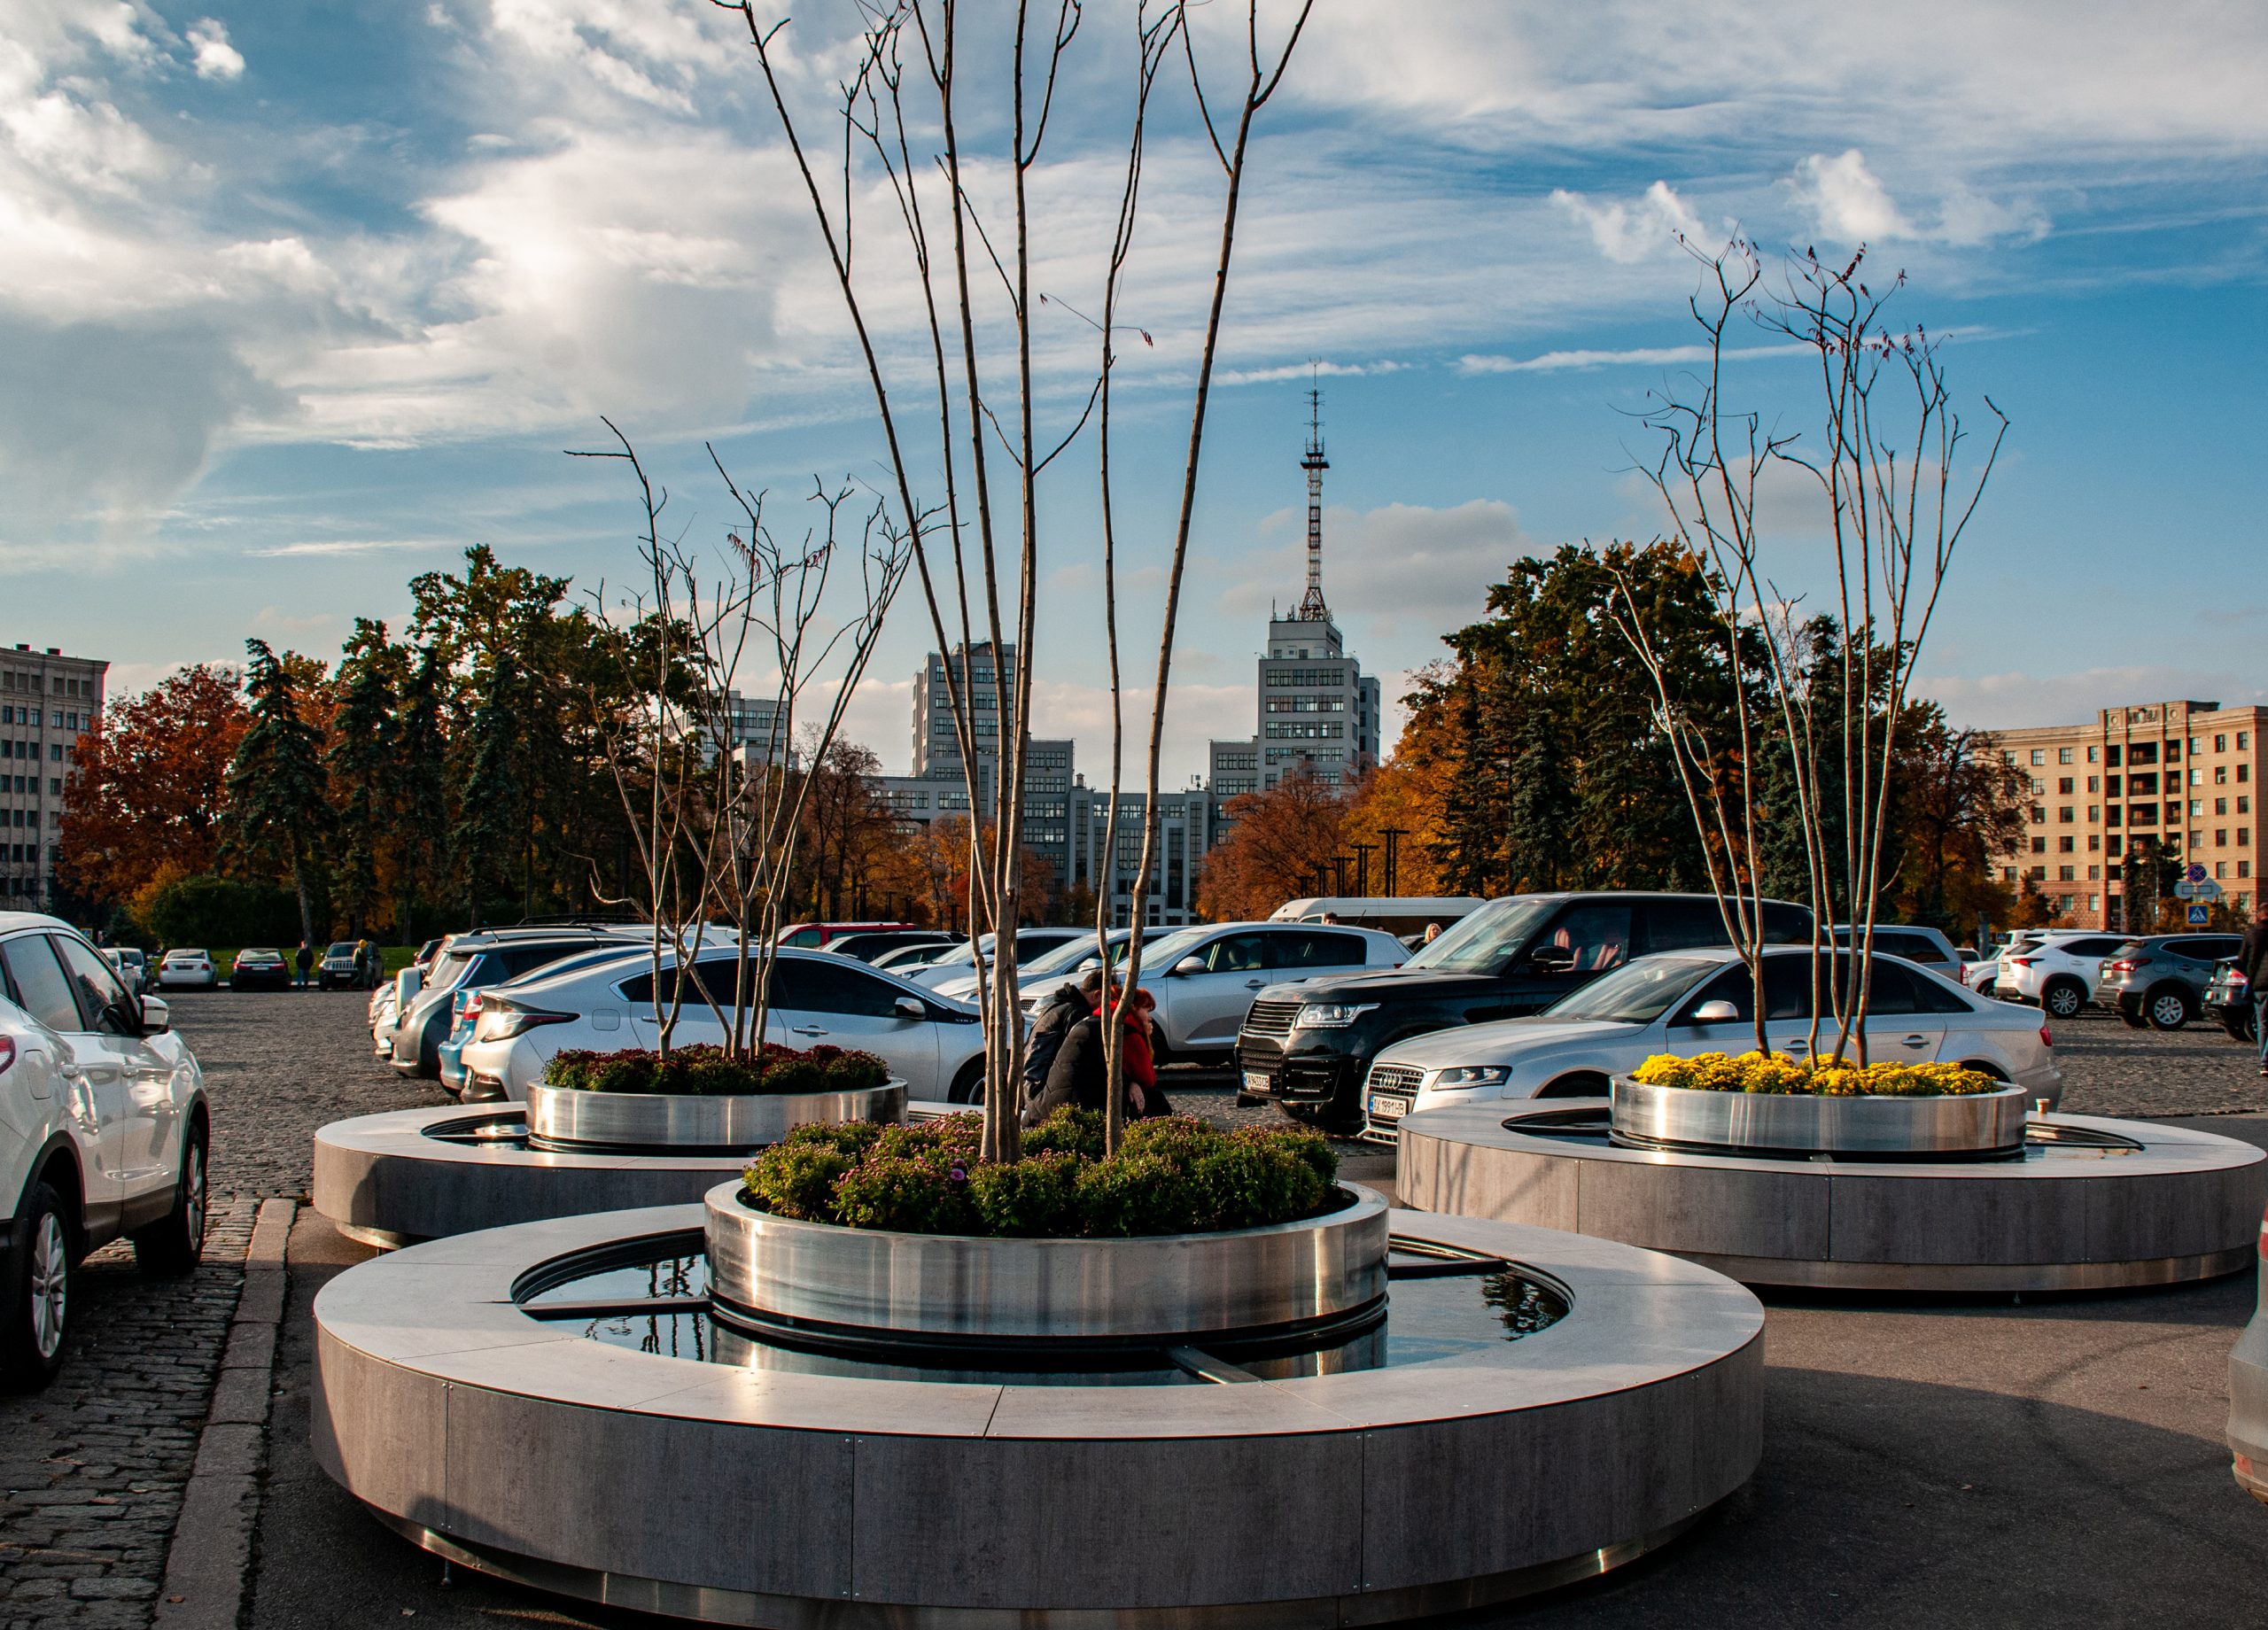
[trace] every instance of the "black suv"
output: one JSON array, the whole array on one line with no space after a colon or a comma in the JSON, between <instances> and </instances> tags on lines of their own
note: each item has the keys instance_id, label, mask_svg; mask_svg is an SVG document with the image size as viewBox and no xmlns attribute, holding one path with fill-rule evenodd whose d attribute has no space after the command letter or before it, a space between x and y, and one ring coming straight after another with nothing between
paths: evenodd
<instances>
[{"instance_id":1,"label":"black suv","mask_svg":"<svg viewBox=\"0 0 2268 1630\"><path fill-rule=\"evenodd\" d=\"M1381 1050L1410 1036L1449 1027L1534 1013L1635 955L1728 943L1719 904L1711 896L1613 892L1504 896L1468 915L1397 969L1267 987L1254 999L1236 1040L1240 1101L1272 1099L1295 1118L1349 1133L1363 1125L1361 1087L1371 1061ZM1767 900L1762 906L1766 941L1775 943L1809 943L1813 915L1803 906Z\"/></svg>"}]
</instances>

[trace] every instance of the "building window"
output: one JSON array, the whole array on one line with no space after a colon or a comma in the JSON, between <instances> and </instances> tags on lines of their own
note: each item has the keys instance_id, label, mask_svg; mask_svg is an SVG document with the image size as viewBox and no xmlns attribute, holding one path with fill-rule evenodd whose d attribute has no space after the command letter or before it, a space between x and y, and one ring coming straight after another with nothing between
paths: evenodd
<instances>
[{"instance_id":1,"label":"building window","mask_svg":"<svg viewBox=\"0 0 2268 1630\"><path fill-rule=\"evenodd\" d=\"M2097 834L2088 834L2087 846L2089 852L2097 852L2101 850L2102 841L2101 835Z\"/></svg>"},{"instance_id":2,"label":"building window","mask_svg":"<svg viewBox=\"0 0 2268 1630\"><path fill-rule=\"evenodd\" d=\"M2214 865L2214 875L2217 880L2225 880L2228 876L2227 861L2215 861Z\"/></svg>"},{"instance_id":3,"label":"building window","mask_svg":"<svg viewBox=\"0 0 2268 1630\"><path fill-rule=\"evenodd\" d=\"M2068 747L2057 749L2057 764L2062 765L2070 765L2073 761L2073 749Z\"/></svg>"},{"instance_id":4,"label":"building window","mask_svg":"<svg viewBox=\"0 0 2268 1630\"><path fill-rule=\"evenodd\" d=\"M2236 863L2237 870L2236 875L2241 879L2250 877L2250 861L2247 859L2241 859Z\"/></svg>"},{"instance_id":5,"label":"building window","mask_svg":"<svg viewBox=\"0 0 2268 1630\"><path fill-rule=\"evenodd\" d=\"M2073 822L2075 811L2072 806L2059 806L2057 811L2058 823L2068 824Z\"/></svg>"},{"instance_id":6,"label":"building window","mask_svg":"<svg viewBox=\"0 0 2268 1630\"><path fill-rule=\"evenodd\" d=\"M2101 867L2098 865L2090 865L2087 869L2087 877L2089 881L2099 881L2101 876Z\"/></svg>"},{"instance_id":7,"label":"building window","mask_svg":"<svg viewBox=\"0 0 2268 1630\"><path fill-rule=\"evenodd\" d=\"M2190 756L2194 758L2203 751L2202 738L2197 736L2190 736L2188 740L2188 749Z\"/></svg>"},{"instance_id":8,"label":"building window","mask_svg":"<svg viewBox=\"0 0 2268 1630\"><path fill-rule=\"evenodd\" d=\"M2214 798L2214 812L2217 816L2227 814L2228 799L2225 796Z\"/></svg>"},{"instance_id":9,"label":"building window","mask_svg":"<svg viewBox=\"0 0 2268 1630\"><path fill-rule=\"evenodd\" d=\"M2235 766L2235 780L2241 784L2249 782L2249 765L2241 762Z\"/></svg>"},{"instance_id":10,"label":"building window","mask_svg":"<svg viewBox=\"0 0 2268 1630\"><path fill-rule=\"evenodd\" d=\"M2203 804L2202 800L2194 800L2189 802L2188 808L2188 813L2191 818L2202 817L2203 813Z\"/></svg>"},{"instance_id":11,"label":"building window","mask_svg":"<svg viewBox=\"0 0 2268 1630\"><path fill-rule=\"evenodd\" d=\"M2214 737L2214 751L2218 753L2226 751L2226 734L2217 734Z\"/></svg>"},{"instance_id":12,"label":"building window","mask_svg":"<svg viewBox=\"0 0 2268 1630\"><path fill-rule=\"evenodd\" d=\"M2086 761L2091 764L2100 762L2100 750L2097 746L2090 745L2086 750Z\"/></svg>"},{"instance_id":13,"label":"building window","mask_svg":"<svg viewBox=\"0 0 2268 1630\"><path fill-rule=\"evenodd\" d=\"M2121 777L2111 776L2107 779L2106 793L2110 796L2117 797L2121 796L2123 784Z\"/></svg>"},{"instance_id":14,"label":"building window","mask_svg":"<svg viewBox=\"0 0 2268 1630\"><path fill-rule=\"evenodd\" d=\"M2114 835L2108 839L2106 848L2107 853L2112 856L2120 855L2123 851L2123 838ZM2110 812L2115 816L2118 812L2115 810Z\"/></svg>"},{"instance_id":15,"label":"building window","mask_svg":"<svg viewBox=\"0 0 2268 1630\"><path fill-rule=\"evenodd\" d=\"M2074 881L2074 868L2070 865L2063 865L2058 867L2058 881Z\"/></svg>"},{"instance_id":16,"label":"building window","mask_svg":"<svg viewBox=\"0 0 2268 1630\"><path fill-rule=\"evenodd\" d=\"M2105 763L2109 766L2116 767L2121 764L2121 748L2117 745L2110 745L2107 748Z\"/></svg>"},{"instance_id":17,"label":"building window","mask_svg":"<svg viewBox=\"0 0 2268 1630\"><path fill-rule=\"evenodd\" d=\"M2225 784L2227 780L2227 765L2216 764L2213 767L2214 784L2218 785Z\"/></svg>"},{"instance_id":18,"label":"building window","mask_svg":"<svg viewBox=\"0 0 2268 1630\"><path fill-rule=\"evenodd\" d=\"M2238 732L2236 737L2236 743L2237 750L2243 751L2248 749L2249 732Z\"/></svg>"},{"instance_id":19,"label":"building window","mask_svg":"<svg viewBox=\"0 0 2268 1630\"><path fill-rule=\"evenodd\" d=\"M2064 853L2075 852L2075 838L2069 834L2059 836L2057 840L2058 852Z\"/></svg>"},{"instance_id":20,"label":"building window","mask_svg":"<svg viewBox=\"0 0 2268 1630\"><path fill-rule=\"evenodd\" d=\"M2045 796L2045 780L2035 777L2031 782L2031 790L2034 796Z\"/></svg>"},{"instance_id":21,"label":"building window","mask_svg":"<svg viewBox=\"0 0 2268 1630\"><path fill-rule=\"evenodd\" d=\"M2165 763L2172 764L2180 758L2180 743L2177 741L2168 741L2163 743Z\"/></svg>"},{"instance_id":22,"label":"building window","mask_svg":"<svg viewBox=\"0 0 2268 1630\"><path fill-rule=\"evenodd\" d=\"M2236 846L2241 848L2249 846L2250 840L2249 829L2241 827L2236 829L2235 839Z\"/></svg>"},{"instance_id":23,"label":"building window","mask_svg":"<svg viewBox=\"0 0 2268 1630\"><path fill-rule=\"evenodd\" d=\"M2241 815L2249 813L2249 795L2239 795L2236 800L2236 813Z\"/></svg>"},{"instance_id":24,"label":"building window","mask_svg":"<svg viewBox=\"0 0 2268 1630\"><path fill-rule=\"evenodd\" d=\"M2213 842L2215 847L2225 847L2227 841L2227 828L2215 828Z\"/></svg>"},{"instance_id":25,"label":"building window","mask_svg":"<svg viewBox=\"0 0 2268 1630\"><path fill-rule=\"evenodd\" d=\"M2031 749L2030 756L2030 764L2034 766L2045 765L2046 761L2045 749Z\"/></svg>"},{"instance_id":26,"label":"building window","mask_svg":"<svg viewBox=\"0 0 2268 1630\"><path fill-rule=\"evenodd\" d=\"M2087 896L2087 910L2091 912L2097 912L2101 909L2099 894L2090 893Z\"/></svg>"},{"instance_id":27,"label":"building window","mask_svg":"<svg viewBox=\"0 0 2268 1630\"><path fill-rule=\"evenodd\" d=\"M2037 854L2043 854L2047 852L2047 841L2045 835L2035 835L2031 840L2031 852Z\"/></svg>"},{"instance_id":28,"label":"building window","mask_svg":"<svg viewBox=\"0 0 2268 1630\"><path fill-rule=\"evenodd\" d=\"M2070 796L2074 790L2073 779L2069 777L2058 778L2057 792L2064 796Z\"/></svg>"}]
</instances>

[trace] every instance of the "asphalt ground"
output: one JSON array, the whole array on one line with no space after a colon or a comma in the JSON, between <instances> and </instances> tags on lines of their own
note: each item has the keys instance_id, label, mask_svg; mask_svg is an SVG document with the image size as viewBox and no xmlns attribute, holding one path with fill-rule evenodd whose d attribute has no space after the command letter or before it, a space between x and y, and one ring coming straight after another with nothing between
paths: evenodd
<instances>
[{"instance_id":1,"label":"asphalt ground","mask_svg":"<svg viewBox=\"0 0 2268 1630\"><path fill-rule=\"evenodd\" d=\"M2054 1299L1901 1301L1879 1298L1769 1296L1765 1456L1754 1480L1675 1544L1606 1577L1467 1622L1653 1626L2268 1624L2268 1513L2234 1486L2222 1443L2227 1351L2254 1305L2252 1275L2174 1291ZM208 1389L224 1320L210 1311L232 1284L254 1200L307 1192L312 1130L338 1116L446 1101L430 1083L402 1082L369 1055L361 993L220 994L177 998L176 1021L206 1066L214 1114L214 1207L229 1238L197 1280L155 1290L110 1253L84 1275L68 1370L48 1393L0 1402L0 1627L134 1626L148 1624L201 1388ZM304 1210L291 1240L291 1279L246 1624L259 1630L429 1621L491 1626L499 1619L623 1626L650 1621L581 1608L442 1566L377 1525L322 1475L308 1453L309 1306L321 1284L369 1254ZM2249 1052L2202 1028L2167 1036L2085 1019L2056 1027L2071 1111L2202 1118L2209 1129L2268 1145L2268 1100ZM1235 1110L1228 1076L1174 1071L1168 1087L1182 1107L1232 1121L1270 1113ZM1383 1182L1391 1157L1350 1146L1348 1175Z\"/></svg>"}]
</instances>

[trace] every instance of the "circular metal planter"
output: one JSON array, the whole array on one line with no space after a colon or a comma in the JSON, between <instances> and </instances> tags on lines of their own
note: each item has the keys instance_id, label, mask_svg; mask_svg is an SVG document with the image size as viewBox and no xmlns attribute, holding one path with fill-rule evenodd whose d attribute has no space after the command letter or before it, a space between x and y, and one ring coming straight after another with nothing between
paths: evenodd
<instances>
[{"instance_id":1,"label":"circular metal planter","mask_svg":"<svg viewBox=\"0 0 2268 1630\"><path fill-rule=\"evenodd\" d=\"M668 1346L594 1337L592 1316L532 1316L513 1287L560 1259L699 1242L704 1207L687 1206L529 1224L378 1257L332 1278L317 1295L311 1428L318 1463L381 1521L430 1551L493 1576L611 1607L778 1630L1339 1630L1487 1605L1601 1574L1666 1543L1751 1476L1762 1446L1763 1309L1740 1287L1694 1266L1564 1232L1393 1212L1401 1240L1503 1261L1567 1289L1567 1314L1539 1334L1407 1350L1389 1366L1256 1382L1247 1377L1169 1385L910 1378L845 1368L811 1373L700 1361ZM1413 1308L1457 1279L1396 1285Z\"/></svg>"},{"instance_id":2,"label":"circular metal planter","mask_svg":"<svg viewBox=\"0 0 2268 1630\"><path fill-rule=\"evenodd\" d=\"M1825 1154L1842 1160L2004 1160L2021 1157L2025 1137L2026 1112L2023 1091L2012 1085L1990 1092L1953 1096L1824 1096L1720 1091L1646 1084L1619 1077L1612 1082L1611 1116L1614 1139L1626 1146L1799 1158Z\"/></svg>"},{"instance_id":3,"label":"circular metal planter","mask_svg":"<svg viewBox=\"0 0 2268 1630\"><path fill-rule=\"evenodd\" d=\"M532 1085L525 1099L530 1145L552 1151L634 1153L661 1151L681 1154L746 1153L780 1141L798 1126L852 1122L901 1122L908 1093L905 1082L893 1080L875 1088L851 1091L804 1094L690 1095L606 1092Z\"/></svg>"},{"instance_id":4,"label":"circular metal planter","mask_svg":"<svg viewBox=\"0 0 2268 1630\"><path fill-rule=\"evenodd\" d=\"M1563 1228L1676 1254L1749 1284L1895 1292L2075 1292L2172 1285L2230 1274L2252 1261L2268 1164L2262 1149L2225 1137L2164 1124L2063 1114L2032 1116L2021 1158L1978 1160L1861 1158L1820 1153L1802 1160L1720 1151L1633 1147L1612 1136L1607 1100L1535 1100L1433 1108L1411 1114L1401 1123L1396 1197L1412 1208Z\"/></svg>"},{"instance_id":5,"label":"circular metal planter","mask_svg":"<svg viewBox=\"0 0 2268 1630\"><path fill-rule=\"evenodd\" d=\"M886 1335L899 1341L987 1345L1140 1343L1232 1333L1293 1333L1360 1318L1381 1304L1386 1292L1387 1204L1374 1192L1340 1185L1339 1208L1321 1215L1265 1228L1133 1238L1010 1238L904 1234L781 1218L750 1207L737 1182L720 1184L705 1196L705 1224L712 1294L726 1316L822 1338Z\"/></svg>"}]
</instances>

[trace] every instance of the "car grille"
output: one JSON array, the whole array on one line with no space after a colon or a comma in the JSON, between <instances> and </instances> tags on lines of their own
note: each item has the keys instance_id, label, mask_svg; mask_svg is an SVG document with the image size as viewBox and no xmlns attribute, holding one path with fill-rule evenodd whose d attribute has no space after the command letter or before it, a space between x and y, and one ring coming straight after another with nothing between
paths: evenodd
<instances>
[{"instance_id":1,"label":"car grille","mask_svg":"<svg viewBox=\"0 0 2268 1630\"><path fill-rule=\"evenodd\" d=\"M1423 1082L1423 1072L1419 1068L1403 1065L1382 1063L1373 1067L1368 1077L1368 1087L1371 1091L1414 1096Z\"/></svg>"},{"instance_id":2,"label":"car grille","mask_svg":"<svg viewBox=\"0 0 2268 1630\"><path fill-rule=\"evenodd\" d=\"M1279 1037L1287 1036L1291 1031L1300 1004L1295 1001L1278 1001L1258 1000L1253 1003L1241 1028L1246 1034Z\"/></svg>"}]
</instances>

